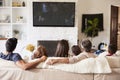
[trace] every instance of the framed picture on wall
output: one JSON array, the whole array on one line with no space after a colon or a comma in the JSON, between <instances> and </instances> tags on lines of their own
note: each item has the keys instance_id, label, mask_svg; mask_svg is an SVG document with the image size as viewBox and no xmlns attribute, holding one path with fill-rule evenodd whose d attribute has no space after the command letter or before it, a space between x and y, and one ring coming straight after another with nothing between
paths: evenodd
<instances>
[{"instance_id":1,"label":"framed picture on wall","mask_svg":"<svg viewBox=\"0 0 120 80\"><path fill-rule=\"evenodd\" d=\"M0 6L3 6L3 0L0 0Z\"/></svg>"},{"instance_id":2,"label":"framed picture on wall","mask_svg":"<svg viewBox=\"0 0 120 80\"><path fill-rule=\"evenodd\" d=\"M103 31L104 30L103 23L103 13L99 13L97 14L83 14L82 17L82 27L81 31L84 32L85 29L89 27L90 23L89 25L88 20L94 20L92 19L97 18L99 20L98 25L99 31Z\"/></svg>"}]
</instances>

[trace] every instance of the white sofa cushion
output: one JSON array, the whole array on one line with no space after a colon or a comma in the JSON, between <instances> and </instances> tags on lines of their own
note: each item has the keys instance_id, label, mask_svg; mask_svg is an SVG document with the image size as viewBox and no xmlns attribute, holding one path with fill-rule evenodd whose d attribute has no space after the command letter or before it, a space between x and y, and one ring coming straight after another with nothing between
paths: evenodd
<instances>
[{"instance_id":1,"label":"white sofa cushion","mask_svg":"<svg viewBox=\"0 0 120 80\"><path fill-rule=\"evenodd\" d=\"M0 58L0 67L7 68L5 67L12 68L17 68L17 67L13 61L11 61L5 60Z\"/></svg>"},{"instance_id":2,"label":"white sofa cushion","mask_svg":"<svg viewBox=\"0 0 120 80\"><path fill-rule=\"evenodd\" d=\"M49 57L46 61L46 62L43 62L39 64L36 68L44 68L57 69L70 72L81 73L111 73L111 70L108 63L106 58L104 57L98 57L96 58L88 58L78 62L74 64L63 64L49 65L46 64L47 61L47 60L51 59ZM6 67L17 68L17 67L14 62L1 59L0 60L0 67L4 67L5 68ZM32 61L34 61L33 59Z\"/></svg>"},{"instance_id":3,"label":"white sofa cushion","mask_svg":"<svg viewBox=\"0 0 120 80\"><path fill-rule=\"evenodd\" d=\"M106 56L106 57L111 68L120 68L120 56Z\"/></svg>"},{"instance_id":4,"label":"white sofa cushion","mask_svg":"<svg viewBox=\"0 0 120 80\"><path fill-rule=\"evenodd\" d=\"M111 70L107 60L105 57L99 57L95 58L89 58L85 59L73 64L58 64L50 65L46 64L49 59L52 59L50 58L48 58L44 64L43 62L43 67L41 64L37 66L37 68L41 68L56 69L61 70L69 72L80 73L111 73ZM55 57L52 58L53 60L54 58Z\"/></svg>"},{"instance_id":5,"label":"white sofa cushion","mask_svg":"<svg viewBox=\"0 0 120 80\"><path fill-rule=\"evenodd\" d=\"M120 56L120 50L118 50L117 52L116 50L116 55L119 56Z\"/></svg>"}]
</instances>

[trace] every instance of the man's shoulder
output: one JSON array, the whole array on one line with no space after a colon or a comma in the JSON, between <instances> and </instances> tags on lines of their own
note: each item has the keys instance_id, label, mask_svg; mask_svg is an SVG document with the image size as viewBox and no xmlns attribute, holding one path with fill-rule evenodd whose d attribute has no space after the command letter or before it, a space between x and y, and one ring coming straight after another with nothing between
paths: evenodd
<instances>
[{"instance_id":1,"label":"man's shoulder","mask_svg":"<svg viewBox=\"0 0 120 80\"><path fill-rule=\"evenodd\" d=\"M12 60L15 62L21 60L22 60L22 59L19 53L12 53Z\"/></svg>"},{"instance_id":2,"label":"man's shoulder","mask_svg":"<svg viewBox=\"0 0 120 80\"><path fill-rule=\"evenodd\" d=\"M12 56L15 57L20 56L20 57L22 56L18 53L12 53Z\"/></svg>"}]
</instances>

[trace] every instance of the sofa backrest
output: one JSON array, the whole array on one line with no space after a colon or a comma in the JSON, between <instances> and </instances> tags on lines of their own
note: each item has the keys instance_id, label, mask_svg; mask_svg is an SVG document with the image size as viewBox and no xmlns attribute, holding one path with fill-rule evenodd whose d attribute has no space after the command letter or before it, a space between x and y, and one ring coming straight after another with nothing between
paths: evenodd
<instances>
[{"instance_id":1,"label":"sofa backrest","mask_svg":"<svg viewBox=\"0 0 120 80\"><path fill-rule=\"evenodd\" d=\"M120 56L106 56L106 57L111 68L120 68Z\"/></svg>"}]
</instances>

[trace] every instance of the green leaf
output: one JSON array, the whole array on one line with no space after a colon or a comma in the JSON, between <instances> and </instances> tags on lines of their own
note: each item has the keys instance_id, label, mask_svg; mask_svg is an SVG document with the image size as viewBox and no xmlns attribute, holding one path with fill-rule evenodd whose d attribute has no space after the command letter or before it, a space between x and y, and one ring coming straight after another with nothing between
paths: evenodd
<instances>
[{"instance_id":1,"label":"green leaf","mask_svg":"<svg viewBox=\"0 0 120 80\"><path fill-rule=\"evenodd\" d=\"M88 20L88 23L92 25L93 23L93 21L92 20Z\"/></svg>"},{"instance_id":2,"label":"green leaf","mask_svg":"<svg viewBox=\"0 0 120 80\"><path fill-rule=\"evenodd\" d=\"M98 25L99 21L98 18L94 18L93 20L88 20L88 22L90 25L91 26L87 26L89 27L84 30L85 35L92 37L94 37L98 35L98 31L99 31Z\"/></svg>"}]
</instances>

